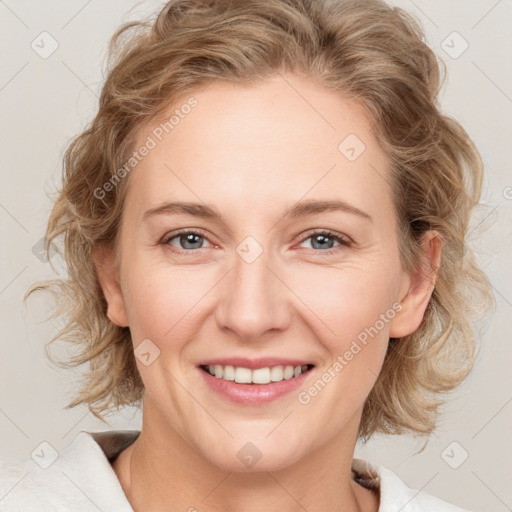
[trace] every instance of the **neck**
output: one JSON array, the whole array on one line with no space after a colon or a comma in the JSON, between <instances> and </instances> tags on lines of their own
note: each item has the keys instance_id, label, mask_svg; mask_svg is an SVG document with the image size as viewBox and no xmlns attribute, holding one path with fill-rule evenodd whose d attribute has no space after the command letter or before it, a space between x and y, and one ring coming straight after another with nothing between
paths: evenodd
<instances>
[{"instance_id":1,"label":"neck","mask_svg":"<svg viewBox=\"0 0 512 512\"><path fill-rule=\"evenodd\" d=\"M354 482L351 477L351 464L357 437L357 427L359 423L355 422L355 433L348 436L345 431L332 440L291 465L275 471L256 471L238 472L226 471L209 462L175 431L166 424L164 429L150 409L144 410L142 431L136 441L120 454L112 465L134 512L149 510L157 512L170 510L195 512L205 510L212 512L278 512L341 510L345 512L378 511L378 496Z\"/></svg>"}]
</instances>

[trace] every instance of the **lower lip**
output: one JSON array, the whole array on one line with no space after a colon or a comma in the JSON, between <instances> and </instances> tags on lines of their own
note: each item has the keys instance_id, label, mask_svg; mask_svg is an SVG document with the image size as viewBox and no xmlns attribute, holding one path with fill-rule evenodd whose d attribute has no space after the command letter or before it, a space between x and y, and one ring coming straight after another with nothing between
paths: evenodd
<instances>
[{"instance_id":1,"label":"lower lip","mask_svg":"<svg viewBox=\"0 0 512 512\"><path fill-rule=\"evenodd\" d=\"M255 406L271 402L292 392L302 385L312 372L314 368L307 371L299 376L277 382L272 382L268 384L242 384L216 377L205 371L201 368L198 368L208 386L214 391L223 397L235 403Z\"/></svg>"}]
</instances>

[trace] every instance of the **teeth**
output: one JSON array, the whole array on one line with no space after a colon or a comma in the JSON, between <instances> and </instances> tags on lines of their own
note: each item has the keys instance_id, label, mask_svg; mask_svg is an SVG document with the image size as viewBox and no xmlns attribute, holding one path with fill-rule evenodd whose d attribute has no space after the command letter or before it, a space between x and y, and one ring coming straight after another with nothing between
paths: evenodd
<instances>
[{"instance_id":1,"label":"teeth","mask_svg":"<svg viewBox=\"0 0 512 512\"><path fill-rule=\"evenodd\" d=\"M232 381L236 380L235 379L235 369L232 365L228 365L224 367L222 378L225 380Z\"/></svg>"},{"instance_id":2,"label":"teeth","mask_svg":"<svg viewBox=\"0 0 512 512\"><path fill-rule=\"evenodd\" d=\"M284 369L284 379L289 379L293 377L294 375L294 368L291 366L286 366Z\"/></svg>"},{"instance_id":3,"label":"teeth","mask_svg":"<svg viewBox=\"0 0 512 512\"><path fill-rule=\"evenodd\" d=\"M252 370L244 367L235 367L231 365L221 366L223 365L208 365L204 367L211 375L224 380L247 384L267 384L298 377L308 369L308 365L298 366L294 367L290 365L286 366L265 367Z\"/></svg>"},{"instance_id":4,"label":"teeth","mask_svg":"<svg viewBox=\"0 0 512 512\"><path fill-rule=\"evenodd\" d=\"M277 367L272 367L270 370L270 380L274 382L277 382L283 380L284 376L283 366L275 366Z\"/></svg>"},{"instance_id":5,"label":"teeth","mask_svg":"<svg viewBox=\"0 0 512 512\"><path fill-rule=\"evenodd\" d=\"M267 384L271 382L270 369L269 367L264 367L266 368L256 369L252 371L252 382L256 384Z\"/></svg>"},{"instance_id":6,"label":"teeth","mask_svg":"<svg viewBox=\"0 0 512 512\"><path fill-rule=\"evenodd\" d=\"M251 383L251 370L246 368L240 367L236 367L235 370L235 382L240 383Z\"/></svg>"}]
</instances>

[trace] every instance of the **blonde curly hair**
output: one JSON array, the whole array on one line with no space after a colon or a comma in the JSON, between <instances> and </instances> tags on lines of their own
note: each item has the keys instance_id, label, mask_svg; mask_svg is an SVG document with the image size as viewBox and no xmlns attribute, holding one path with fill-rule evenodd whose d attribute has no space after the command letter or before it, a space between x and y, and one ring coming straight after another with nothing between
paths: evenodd
<instances>
[{"instance_id":1,"label":"blonde curly hair","mask_svg":"<svg viewBox=\"0 0 512 512\"><path fill-rule=\"evenodd\" d=\"M411 15L380 0L345 1L297 0L172 0L152 19L124 24L114 33L109 46L109 71L101 93L98 111L88 128L71 141L64 156L63 182L49 219L46 234L46 252L61 234L69 277L32 284L24 299L36 290L50 289L59 301L52 317L63 317L63 327L49 343L61 338L79 348L79 352L58 365L68 368L90 362L75 398L66 408L83 403L101 420L105 411L141 403L144 387L136 365L129 328L117 326L106 317L107 305L93 264L93 247L110 243L115 249L128 177L99 198L98 192L129 158L141 127L164 112L174 100L214 81L251 84L287 70L313 78L325 87L355 99L368 111L374 130L391 162L394 200L399 225L401 264L407 272L419 267L421 257L420 238L429 228L437 231L443 239L443 253L433 293L419 329L405 338L391 339L381 373L365 402L358 436L365 441L375 432L429 434L434 428L442 394L453 389L467 377L474 363L477 337L469 321L481 317L493 302L490 284L465 241L472 209L480 202L483 168L481 157L465 130L453 119L441 113L437 98L445 68L425 42L421 27Z\"/></svg>"}]
</instances>

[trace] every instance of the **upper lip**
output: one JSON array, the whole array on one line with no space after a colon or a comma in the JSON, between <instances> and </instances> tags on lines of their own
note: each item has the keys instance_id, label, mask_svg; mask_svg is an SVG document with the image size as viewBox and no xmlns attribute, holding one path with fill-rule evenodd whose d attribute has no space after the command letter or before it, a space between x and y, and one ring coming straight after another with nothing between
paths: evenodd
<instances>
[{"instance_id":1,"label":"upper lip","mask_svg":"<svg viewBox=\"0 0 512 512\"><path fill-rule=\"evenodd\" d=\"M242 367L250 369L256 369L265 367L280 366L293 366L314 365L309 361L304 360L275 357L248 358L242 357L233 357L231 358L218 358L201 361L198 366L202 366L223 365L221 366L231 365L237 367Z\"/></svg>"}]
</instances>

